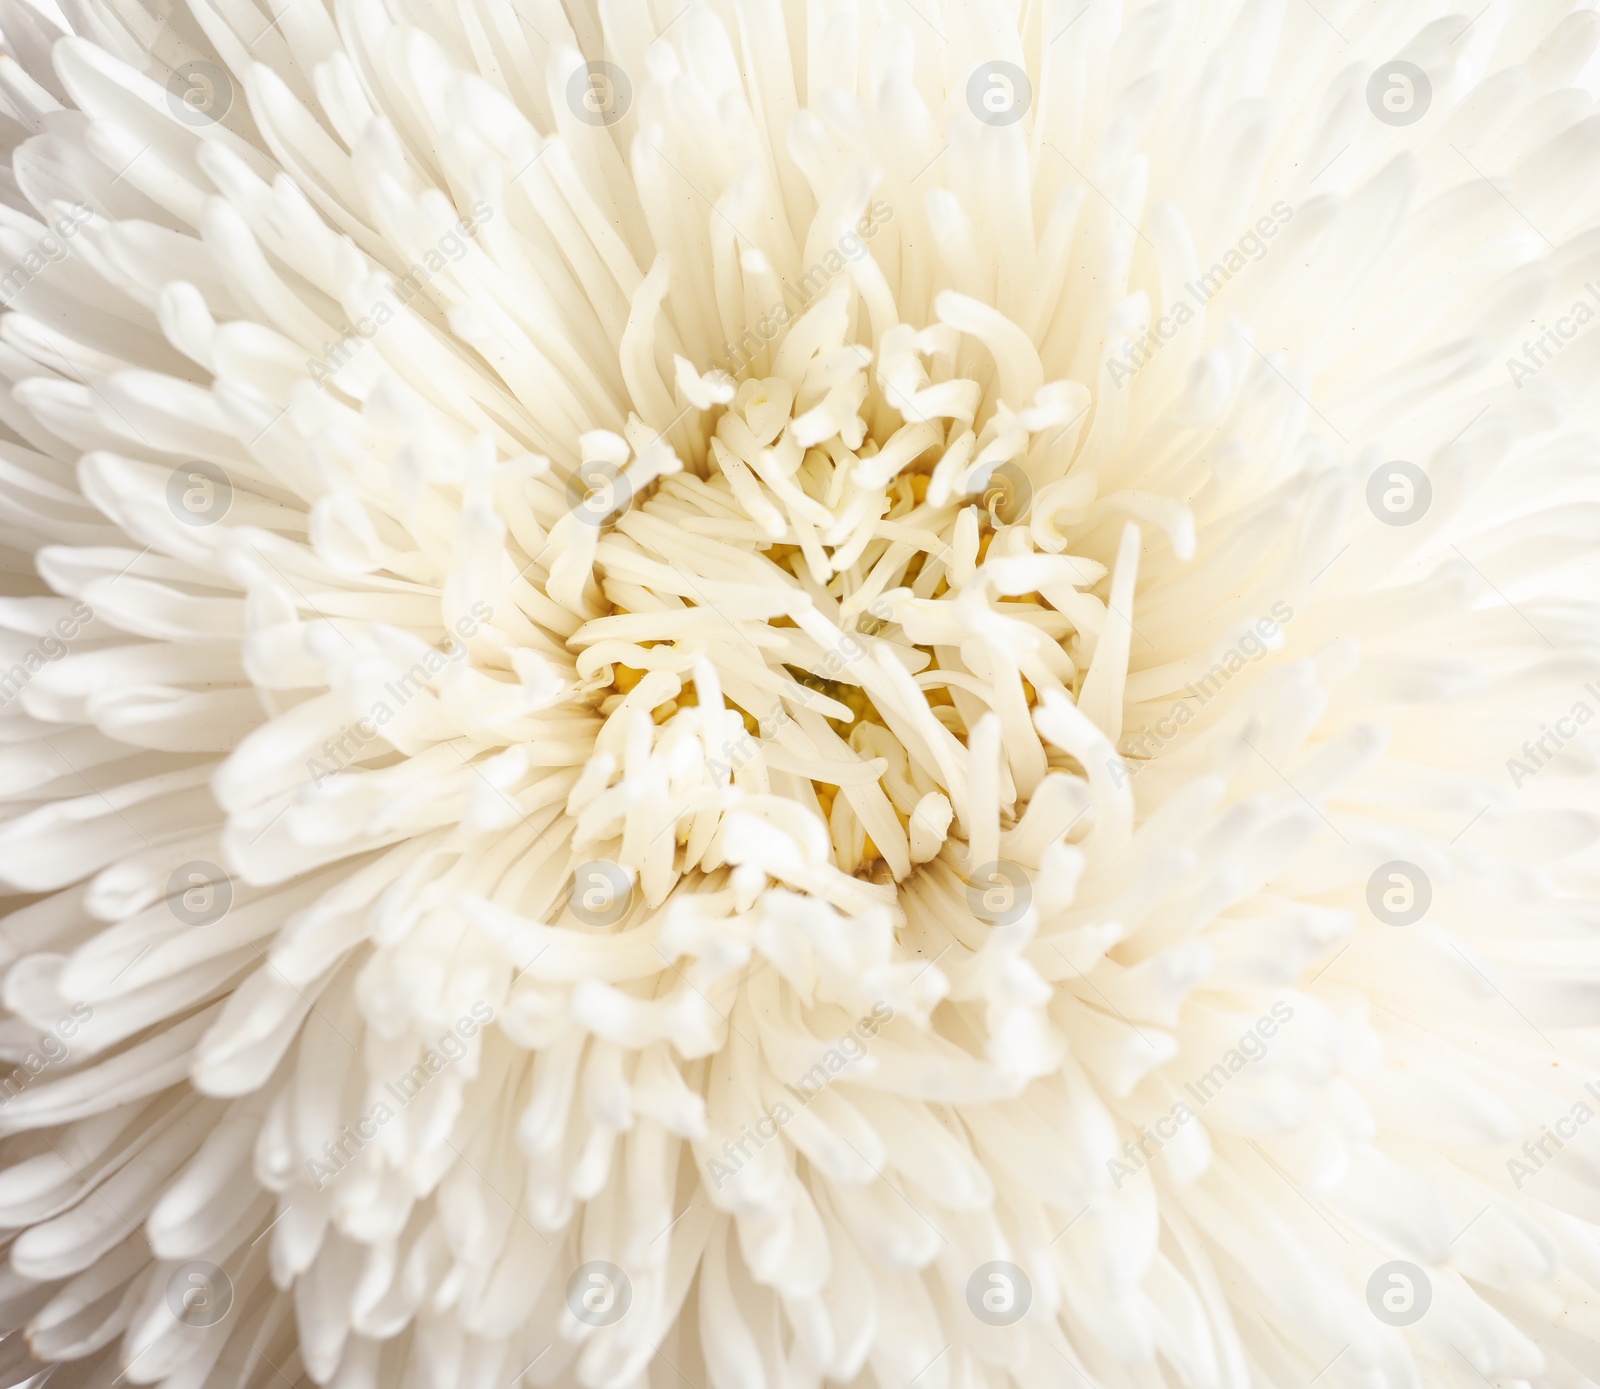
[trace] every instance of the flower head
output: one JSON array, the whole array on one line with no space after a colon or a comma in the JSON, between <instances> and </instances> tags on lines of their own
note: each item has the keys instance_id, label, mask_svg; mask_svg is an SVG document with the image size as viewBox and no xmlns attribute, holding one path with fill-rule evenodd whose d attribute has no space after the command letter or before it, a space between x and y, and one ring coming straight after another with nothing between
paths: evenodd
<instances>
[{"instance_id":1,"label":"flower head","mask_svg":"<svg viewBox=\"0 0 1600 1389\"><path fill-rule=\"evenodd\" d=\"M7 0L0 77L11 171L0 187L0 514L9 596L0 599L1 877L17 898L0 926L0 1223L10 1238L0 1376L78 1384L425 1386L907 1386L1587 1383L1593 1282L1594 918L1595 484L1595 11L1561 3L1424 19L1402 4L701 5L670 14L577 3L167 5Z\"/></svg>"}]
</instances>

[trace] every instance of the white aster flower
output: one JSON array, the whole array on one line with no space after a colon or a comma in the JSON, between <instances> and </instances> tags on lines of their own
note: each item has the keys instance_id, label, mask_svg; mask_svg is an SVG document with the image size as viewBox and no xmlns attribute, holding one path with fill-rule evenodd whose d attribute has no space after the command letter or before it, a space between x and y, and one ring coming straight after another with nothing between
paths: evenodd
<instances>
[{"instance_id":1,"label":"white aster flower","mask_svg":"<svg viewBox=\"0 0 1600 1389\"><path fill-rule=\"evenodd\" d=\"M0 1002L0 1384L188 1389L820 1389L1243 1389L1590 1386L1600 1380L1600 968L1595 780L1600 638L1591 552L1600 532L1600 12L1577 0L1215 0L724 0L392 0L0 0L0 547L0 792Z\"/></svg>"}]
</instances>

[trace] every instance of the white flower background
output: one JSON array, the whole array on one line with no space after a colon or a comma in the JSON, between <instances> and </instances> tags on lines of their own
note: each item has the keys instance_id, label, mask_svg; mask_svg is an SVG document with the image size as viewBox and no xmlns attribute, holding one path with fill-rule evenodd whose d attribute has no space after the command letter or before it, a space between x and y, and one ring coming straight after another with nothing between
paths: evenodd
<instances>
[{"instance_id":1,"label":"white flower background","mask_svg":"<svg viewBox=\"0 0 1600 1389\"><path fill-rule=\"evenodd\" d=\"M1571 1387L1600 1383L1600 913L1596 907L1600 484L1600 12L1569 0L1015 0L175 0L0 0L0 743L0 1059L0 1384L375 1389L778 1389Z\"/></svg>"}]
</instances>

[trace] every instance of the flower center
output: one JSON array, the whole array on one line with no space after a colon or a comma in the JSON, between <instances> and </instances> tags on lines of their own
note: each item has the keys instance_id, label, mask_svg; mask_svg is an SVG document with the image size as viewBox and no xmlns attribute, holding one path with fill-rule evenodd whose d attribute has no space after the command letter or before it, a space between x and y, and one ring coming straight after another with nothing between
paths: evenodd
<instances>
[{"instance_id":1,"label":"flower center","mask_svg":"<svg viewBox=\"0 0 1600 1389\"><path fill-rule=\"evenodd\" d=\"M595 567L606 608L573 639L583 645L604 636L611 682L595 691L601 716L633 722L657 749L695 739L712 781L789 798L814 810L827 827L836 865L848 872L902 876L950 829L951 801L980 723L997 715L1013 752L986 745L980 755L1001 760L999 797L1007 824L1044 770L1045 755L1030 724L1041 686L1076 692L1082 679L1065 645L1079 630L1028 578L1040 557L1029 523L1033 492L1022 462L1030 434L1002 405L974 432L979 383L953 376L954 352L947 354L944 409L921 410L878 371L865 348L842 343L798 361L786 341L774 355L777 374L737 384L715 372L696 383L710 403L697 428L672 436L683 469L660 469L634 497L626 484L593 489L606 527L595 548ZM687 807L677 821L677 842L689 841L694 815Z\"/></svg>"}]
</instances>

